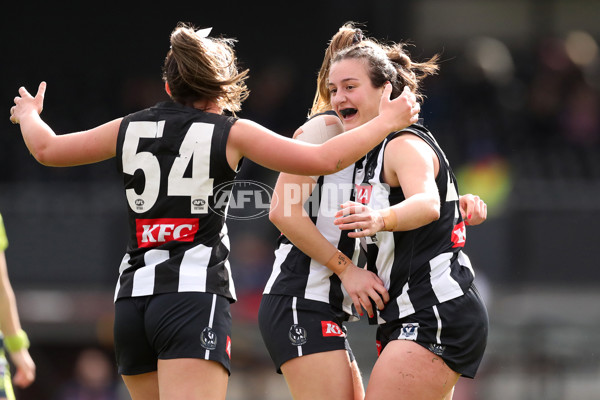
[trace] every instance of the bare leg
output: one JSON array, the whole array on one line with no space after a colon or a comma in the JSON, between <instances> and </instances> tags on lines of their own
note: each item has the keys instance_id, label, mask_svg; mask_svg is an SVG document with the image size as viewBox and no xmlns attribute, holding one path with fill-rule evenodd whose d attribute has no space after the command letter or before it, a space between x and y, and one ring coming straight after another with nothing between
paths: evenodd
<instances>
[{"instance_id":1,"label":"bare leg","mask_svg":"<svg viewBox=\"0 0 600 400\"><path fill-rule=\"evenodd\" d=\"M122 375L122 378L128 390L132 400L158 400L159 398L158 376L156 371L153 372L135 375Z\"/></svg>"},{"instance_id":2,"label":"bare leg","mask_svg":"<svg viewBox=\"0 0 600 400\"><path fill-rule=\"evenodd\" d=\"M307 355L295 358L284 363L281 368L291 393L295 400L329 400L333 399L346 400L355 400L353 376L347 350L337 350Z\"/></svg>"},{"instance_id":3,"label":"bare leg","mask_svg":"<svg viewBox=\"0 0 600 400\"><path fill-rule=\"evenodd\" d=\"M199 359L183 358L185 359L158 360L158 378L160 394L160 399L174 399L183 400L204 399L225 400L229 376L226 369L218 362Z\"/></svg>"},{"instance_id":4,"label":"bare leg","mask_svg":"<svg viewBox=\"0 0 600 400\"><path fill-rule=\"evenodd\" d=\"M361 373L358 366L358 365L355 359L351 364L351 368L352 376L354 391L354 400L364 400L365 396L365 391Z\"/></svg>"},{"instance_id":5,"label":"bare leg","mask_svg":"<svg viewBox=\"0 0 600 400\"><path fill-rule=\"evenodd\" d=\"M412 341L404 340L394 340L387 345L374 366L366 393L366 399L379 400L405 399L436 400L442 399L451 400L454 386L460 375L448 367L440 357Z\"/></svg>"}]
</instances>

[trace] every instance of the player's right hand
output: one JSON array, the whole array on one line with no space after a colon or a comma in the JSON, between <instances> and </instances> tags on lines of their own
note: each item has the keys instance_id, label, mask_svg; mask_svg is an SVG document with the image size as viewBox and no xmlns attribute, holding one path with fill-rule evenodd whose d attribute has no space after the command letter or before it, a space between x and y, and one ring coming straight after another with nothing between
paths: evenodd
<instances>
[{"instance_id":1,"label":"player's right hand","mask_svg":"<svg viewBox=\"0 0 600 400\"><path fill-rule=\"evenodd\" d=\"M362 316L362 309L364 308L369 317L374 317L374 311L370 299L372 299L379 310L383 310L386 304L389 300L389 294L384 285L382 280L378 276L372 272L361 268L351 263L341 274L338 274L344 287L352 299L357 312Z\"/></svg>"},{"instance_id":2,"label":"player's right hand","mask_svg":"<svg viewBox=\"0 0 600 400\"><path fill-rule=\"evenodd\" d=\"M390 98L392 91L392 85L388 83L384 86L384 90L381 98L379 110L380 115L385 117L387 122L389 120L391 124L389 132L401 130L417 122L419 118L420 106L415 95L406 85L401 95L391 101Z\"/></svg>"}]
</instances>

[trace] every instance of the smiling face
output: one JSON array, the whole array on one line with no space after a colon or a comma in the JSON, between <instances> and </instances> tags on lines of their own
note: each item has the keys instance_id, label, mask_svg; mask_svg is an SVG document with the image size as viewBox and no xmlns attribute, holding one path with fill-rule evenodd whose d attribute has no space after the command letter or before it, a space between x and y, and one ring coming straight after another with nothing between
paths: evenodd
<instances>
[{"instance_id":1,"label":"smiling face","mask_svg":"<svg viewBox=\"0 0 600 400\"><path fill-rule=\"evenodd\" d=\"M343 122L345 130L348 130L359 126L378 116L381 96L383 92L383 87L377 88L373 87L371 80L369 77L366 63L363 59L349 58L337 61L331 65L329 77L329 88L331 96L331 105Z\"/></svg>"}]
</instances>

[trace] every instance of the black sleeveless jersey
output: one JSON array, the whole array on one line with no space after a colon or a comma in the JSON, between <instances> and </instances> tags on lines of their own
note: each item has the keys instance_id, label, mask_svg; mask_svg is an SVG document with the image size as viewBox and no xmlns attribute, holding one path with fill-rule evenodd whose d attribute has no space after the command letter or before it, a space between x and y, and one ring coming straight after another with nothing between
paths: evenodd
<instances>
[{"instance_id":1,"label":"black sleeveless jersey","mask_svg":"<svg viewBox=\"0 0 600 400\"><path fill-rule=\"evenodd\" d=\"M114 301L119 298L175 292L206 292L219 294L235 302L235 292L228 260L229 244L225 223L229 195L236 172L227 164L226 153L227 139L235 118L201 111L172 102L164 102L124 117L119 130L116 155L119 170L122 174L128 207L129 239L126 253L121 263Z\"/></svg>"},{"instance_id":2,"label":"black sleeveless jersey","mask_svg":"<svg viewBox=\"0 0 600 400\"><path fill-rule=\"evenodd\" d=\"M458 189L455 177L443 152L430 132L421 125L412 125L403 131L390 134L385 140L368 154L361 169L356 173L357 191L357 201L367 204L374 209L382 209L401 202L405 199L401 187L390 187L383 181L383 164L385 148L390 141L402 134L414 134L427 143L434 151L438 157L440 166L436 181L440 196L441 204L439 220L411 231L379 232L375 235L362 241L367 249L367 260L368 268L379 275L389 292L390 300L383 311L379 312L379 323L401 318L421 309L461 296L468 290L474 278L474 273L469 260L463 250L466 238L465 226L460 213Z\"/></svg>"}]
</instances>

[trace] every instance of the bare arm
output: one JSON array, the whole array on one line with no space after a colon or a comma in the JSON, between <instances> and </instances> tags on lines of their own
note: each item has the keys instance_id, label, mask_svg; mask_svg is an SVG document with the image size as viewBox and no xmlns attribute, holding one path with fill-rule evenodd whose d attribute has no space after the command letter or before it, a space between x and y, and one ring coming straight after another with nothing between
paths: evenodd
<instances>
[{"instance_id":1,"label":"bare arm","mask_svg":"<svg viewBox=\"0 0 600 400\"><path fill-rule=\"evenodd\" d=\"M16 336L21 330L21 326L18 314L16 300L8 275L5 255L4 251L0 251L0 328L5 337ZM30 385L35 379L35 365L31 357L27 348L23 348L8 354L15 365L17 370L13 380L20 387L25 387Z\"/></svg>"},{"instance_id":2,"label":"bare arm","mask_svg":"<svg viewBox=\"0 0 600 400\"><path fill-rule=\"evenodd\" d=\"M356 203L345 203L339 213L335 222L341 229L362 229L358 232L349 232L349 236L354 237L370 236L381 230L407 231L418 228L438 219L440 214L440 196L435 180L439 166L439 161L430 146L417 137L409 134L401 136L391 141L387 146L385 152L385 170L386 182L392 186L401 186L406 200L392 206L381 210L373 210L366 206Z\"/></svg>"},{"instance_id":3,"label":"bare arm","mask_svg":"<svg viewBox=\"0 0 600 400\"><path fill-rule=\"evenodd\" d=\"M273 199L279 199L271 204L270 219L291 242L308 256L338 275L344 287L352 299L356 310L362 314L361 304L370 316L374 315L369 297L373 299L379 308L383 309L385 303L389 300L389 296L381 280L371 272L360 268L353 264L352 260L336 248L320 231L306 212L304 205L315 188L315 183L318 177L310 177L281 173L276 184ZM344 128L337 117L329 115L319 115L308 121L296 131L294 137L304 142L319 144L343 132Z\"/></svg>"},{"instance_id":4,"label":"bare arm","mask_svg":"<svg viewBox=\"0 0 600 400\"><path fill-rule=\"evenodd\" d=\"M117 119L89 130L67 134L58 135L41 119L40 114L42 110L46 87L46 83L42 82L35 97L31 96L27 90L23 87L18 90L20 95L14 98L15 105L11 109L11 122L20 124L22 135L28 149L38 162L48 166L71 166L94 163L114 157L116 153L116 146L118 131L122 119Z\"/></svg>"},{"instance_id":5,"label":"bare arm","mask_svg":"<svg viewBox=\"0 0 600 400\"><path fill-rule=\"evenodd\" d=\"M373 310L369 298L373 299L380 310L390 298L381 280L373 273L358 267L346 256L324 237L312 221L303 206L315 185L313 178L281 173L276 184L274 197L279 199L278 205L273 204L269 216L271 221L294 245L311 258L337 274L354 303L355 308L362 315L362 307L366 310L369 316L373 316Z\"/></svg>"},{"instance_id":6,"label":"bare arm","mask_svg":"<svg viewBox=\"0 0 600 400\"><path fill-rule=\"evenodd\" d=\"M413 123L418 119L419 106L411 92L406 89L400 97L390 101L391 85L387 85L380 104L380 115L361 126L339 135L320 145L315 145L304 143L283 137L259 125L247 120L239 120L232 126L228 142L228 158L230 165L235 166L241 157L246 157L268 168L298 175L320 175L334 173L352 164L383 140L388 133L397 130L403 129Z\"/></svg>"}]
</instances>

